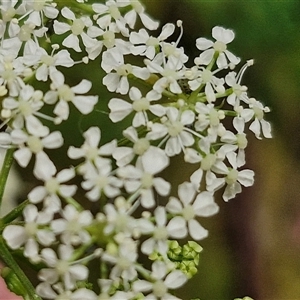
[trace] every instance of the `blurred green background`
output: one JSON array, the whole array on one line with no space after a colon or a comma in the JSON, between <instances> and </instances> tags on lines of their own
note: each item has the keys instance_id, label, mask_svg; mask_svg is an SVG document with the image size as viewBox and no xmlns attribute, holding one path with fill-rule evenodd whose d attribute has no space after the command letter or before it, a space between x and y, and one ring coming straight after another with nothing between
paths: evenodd
<instances>
[{"instance_id":1,"label":"blurred green background","mask_svg":"<svg viewBox=\"0 0 300 300\"><path fill-rule=\"evenodd\" d=\"M223 203L221 199L217 200L221 208L219 214L202 222L209 230L210 236L200 243L204 247L199 272L180 294L183 299L198 297L202 300L231 299L247 295L259 300L287 300L300 299L300 156L300 7L300 1L239 1L163 0L144 0L147 10L163 23L174 22L178 19L183 20L184 32L181 44L192 58L198 54L195 44L196 37L211 37L211 29L217 25L234 30L236 35L234 42L230 44L229 49L242 59L242 63L254 57L255 65L248 69L242 81L249 87L249 94L270 107L272 112L266 116L273 126L273 139L260 141L251 138L247 152L247 166L255 171L255 186L245 189L241 195L227 203ZM177 165L171 174L180 174L183 170Z\"/></svg>"},{"instance_id":2,"label":"blurred green background","mask_svg":"<svg viewBox=\"0 0 300 300\"><path fill-rule=\"evenodd\" d=\"M192 60L199 52L195 45L195 40L199 37L211 38L211 29L217 25L235 30L236 38L227 48L242 59L241 65L248 59L254 58L255 62L254 66L248 69L242 83L248 86L250 95L260 100L271 108L271 113L266 116L273 126L273 139L259 141L252 137L247 148L247 167L253 169L256 173L254 186L246 189L236 198L227 203L216 199L221 208L219 214L200 221L210 232L209 237L199 243L204 247L198 273L180 292L178 296L185 300L196 298L203 300L227 300L247 295L257 300L293 300L300 299L300 125L300 1L254 1L144 0L148 12L162 23L175 22L179 19L183 20L184 34L180 44ZM103 73L99 72L99 59L86 68L79 66L67 72L68 82L73 81L75 85L84 77L93 81L93 93L99 93L100 104L93 114L82 117L74 110L73 120L61 125L61 129L69 142L79 146L82 142L81 132L92 125L101 126L103 135L102 142L110 140L117 132L121 132L120 127L112 127L107 115L100 112L102 110L108 111L107 102L111 96L101 86ZM167 176L174 182L183 181L183 173L188 178L191 170L176 161ZM59 152L58 159L65 167L68 163L64 149Z\"/></svg>"}]
</instances>

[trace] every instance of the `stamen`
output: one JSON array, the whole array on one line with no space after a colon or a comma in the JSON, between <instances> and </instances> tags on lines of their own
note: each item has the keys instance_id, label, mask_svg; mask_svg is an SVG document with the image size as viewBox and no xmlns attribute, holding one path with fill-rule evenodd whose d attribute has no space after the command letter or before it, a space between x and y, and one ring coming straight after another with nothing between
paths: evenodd
<instances>
[{"instance_id":1,"label":"stamen","mask_svg":"<svg viewBox=\"0 0 300 300\"><path fill-rule=\"evenodd\" d=\"M242 79L242 75L243 76L245 72L248 67L253 65L254 64L254 60L252 59L250 60L248 60L242 67L237 75L237 83L240 84Z\"/></svg>"}]
</instances>

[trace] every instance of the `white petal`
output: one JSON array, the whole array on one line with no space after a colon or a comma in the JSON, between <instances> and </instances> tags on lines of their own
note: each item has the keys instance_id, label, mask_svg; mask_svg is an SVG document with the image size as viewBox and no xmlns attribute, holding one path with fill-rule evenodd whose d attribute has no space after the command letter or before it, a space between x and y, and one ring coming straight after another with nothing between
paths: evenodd
<instances>
[{"instance_id":1,"label":"white petal","mask_svg":"<svg viewBox=\"0 0 300 300\"><path fill-rule=\"evenodd\" d=\"M175 289L180 287L185 284L187 280L187 276L182 272L178 270L174 270L176 271L173 271L169 274L167 276L165 280L165 283L167 287L171 289Z\"/></svg>"},{"instance_id":2,"label":"white petal","mask_svg":"<svg viewBox=\"0 0 300 300\"><path fill-rule=\"evenodd\" d=\"M109 102L108 107L109 107L111 111L109 115L110 119L114 122L118 122L123 119L131 113L132 109L132 105L125 101L117 98L112 98Z\"/></svg>"},{"instance_id":3,"label":"white petal","mask_svg":"<svg viewBox=\"0 0 300 300\"><path fill-rule=\"evenodd\" d=\"M95 105L98 101L98 96L94 96L90 95L92 96L75 96L72 101L76 108L83 114L88 114L93 110Z\"/></svg>"},{"instance_id":4,"label":"white petal","mask_svg":"<svg viewBox=\"0 0 300 300\"><path fill-rule=\"evenodd\" d=\"M10 248L14 249L18 249L25 241L26 237L25 230L22 226L14 225L10 225L6 227L5 228L3 232L3 237L6 241Z\"/></svg>"},{"instance_id":5,"label":"white petal","mask_svg":"<svg viewBox=\"0 0 300 300\"><path fill-rule=\"evenodd\" d=\"M163 150L159 148L151 147L144 154L141 159L144 170L148 173L153 174L153 175L158 173L164 169L169 165L169 158L168 158ZM155 164L153 164L153 161L155 161Z\"/></svg>"},{"instance_id":6,"label":"white petal","mask_svg":"<svg viewBox=\"0 0 300 300\"><path fill-rule=\"evenodd\" d=\"M198 241L199 240L206 238L208 235L208 231L197 222L197 221L193 219L188 222L189 231L190 235L193 239Z\"/></svg>"}]
</instances>

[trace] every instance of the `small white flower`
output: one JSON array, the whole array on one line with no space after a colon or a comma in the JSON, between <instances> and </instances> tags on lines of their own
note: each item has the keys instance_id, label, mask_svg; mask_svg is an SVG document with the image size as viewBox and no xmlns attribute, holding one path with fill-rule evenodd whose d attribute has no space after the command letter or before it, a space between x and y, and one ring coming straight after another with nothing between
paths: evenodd
<instances>
[{"instance_id":1,"label":"small white flower","mask_svg":"<svg viewBox=\"0 0 300 300\"><path fill-rule=\"evenodd\" d=\"M226 187L223 196L224 201L227 201L235 197L238 192L239 194L242 190L241 186L248 187L253 185L254 181L254 171L247 169L239 171L237 169L237 154L234 152L230 152L225 155L232 167L228 167L222 162L214 166L214 173L226 175L226 177L222 178L218 178L218 186L214 186L214 180L211 185L208 185L208 189L212 191L220 188L226 184Z\"/></svg>"},{"instance_id":2,"label":"small white flower","mask_svg":"<svg viewBox=\"0 0 300 300\"><path fill-rule=\"evenodd\" d=\"M23 213L25 222L24 226L16 225L9 225L5 228L3 232L3 236L10 248L14 249L18 249L24 245L24 256L29 257L33 261L38 259L39 246L37 242L45 246L49 246L53 242L55 241L55 236L51 230L39 228L40 225L44 225L49 224L53 217L53 214L44 212L39 212L36 206L30 204L25 207Z\"/></svg>"},{"instance_id":3,"label":"small white flower","mask_svg":"<svg viewBox=\"0 0 300 300\"><path fill-rule=\"evenodd\" d=\"M153 253L153 252L157 252L164 256L167 254L168 248L168 237L178 237L178 229L185 224L181 220L176 224L177 226L167 224L167 216L165 207L159 206L154 210L154 219L155 223L147 219L142 219L144 218L138 220L138 224L141 232L147 235L151 234L151 237L144 241L141 246L141 251L145 254L149 255Z\"/></svg>"},{"instance_id":4,"label":"small white flower","mask_svg":"<svg viewBox=\"0 0 300 300\"><path fill-rule=\"evenodd\" d=\"M49 104L53 104L57 102L53 112L58 116L57 123L61 122L63 120L67 120L69 116L69 102L72 102L75 106L81 113L85 115L90 113L93 109L98 100L98 96L94 96L90 95L84 96L83 94L87 93L91 89L92 83L84 78L80 83L73 87L71 87L63 82L65 82L64 75L60 72L56 71L52 73L51 72L50 77L53 82L51 86L52 90L47 92L45 95L44 101Z\"/></svg>"},{"instance_id":5,"label":"small white flower","mask_svg":"<svg viewBox=\"0 0 300 300\"><path fill-rule=\"evenodd\" d=\"M174 270L168 273L167 267L165 263L161 261L155 261L152 265L152 272L151 276L154 281L152 282L144 280L138 280L133 283L133 290L136 292L151 292L146 298L153 300L178 300L180 299L169 293L169 289L176 289L180 287L187 281L187 277L179 270Z\"/></svg>"},{"instance_id":6,"label":"small white flower","mask_svg":"<svg viewBox=\"0 0 300 300\"><path fill-rule=\"evenodd\" d=\"M226 68L228 64L227 61L228 59L232 64L237 65L241 60L227 50L227 45L233 40L235 36L233 30L225 29L219 26L215 26L212 30L212 36L217 41L213 42L205 38L198 38L196 41L196 45L199 50L205 50L199 57L195 59L195 63L198 65L202 64L207 65L211 62L215 52L219 54L216 62L219 69Z\"/></svg>"},{"instance_id":7,"label":"small white flower","mask_svg":"<svg viewBox=\"0 0 300 300\"><path fill-rule=\"evenodd\" d=\"M83 174L85 171L85 166L87 162L98 164L102 163L106 160L102 157L110 156L115 150L117 142L118 141L114 140L104 145L100 146L99 145L101 138L101 130L97 127L93 126L83 133L85 140L82 146L79 148L73 147L75 146L70 146L68 150L68 156L73 159L85 158L85 163L81 164L79 168L79 172Z\"/></svg>"},{"instance_id":8,"label":"small white flower","mask_svg":"<svg viewBox=\"0 0 300 300\"><path fill-rule=\"evenodd\" d=\"M75 245L84 244L90 241L90 234L86 231L85 227L89 226L92 223L93 217L90 211L86 210L78 212L74 206L70 205L66 205L61 214L63 218L53 220L51 223L51 228L55 234L61 234L61 238L62 242L68 245L70 244Z\"/></svg>"},{"instance_id":9,"label":"small white flower","mask_svg":"<svg viewBox=\"0 0 300 300\"><path fill-rule=\"evenodd\" d=\"M135 112L132 123L133 127L145 126L149 123L148 115L148 111L155 115L160 117L164 115L166 109L162 105L158 104L151 104L151 102L158 100L160 96L153 98L151 92L148 92L144 98L141 92L137 87L132 87L129 91L129 96L132 101L132 104L128 103L128 102L121 99L115 98L111 99L108 105L111 111L109 115L110 119L114 122L120 121L130 114L131 112Z\"/></svg>"},{"instance_id":10,"label":"small white flower","mask_svg":"<svg viewBox=\"0 0 300 300\"><path fill-rule=\"evenodd\" d=\"M14 157L18 163L22 167L26 167L29 163L33 153L36 159L35 158L34 173L35 175L48 172L53 175L56 171L56 169L53 163L50 159L48 155L44 152L44 148L49 149L55 149L60 147L63 143L63 138L61 132L57 131L45 134L41 137L26 134L23 130L16 129L11 132L11 138L13 144L18 145L19 149L14 152Z\"/></svg>"},{"instance_id":11,"label":"small white flower","mask_svg":"<svg viewBox=\"0 0 300 300\"><path fill-rule=\"evenodd\" d=\"M196 217L206 217L211 216L217 213L219 209L218 205L214 201L213 194L206 191L200 193L196 196L196 190L194 184L187 182L182 183L178 188L178 192L179 200L175 197L170 197L169 201L167 204L166 209L173 214L177 215L171 219L169 223L170 228L174 227L178 229L174 232L174 236L178 238L183 238L189 233L192 238L196 240L200 240L208 236L208 231L201 226L196 219ZM179 226L183 226L180 228Z\"/></svg>"},{"instance_id":12,"label":"small white flower","mask_svg":"<svg viewBox=\"0 0 300 300\"><path fill-rule=\"evenodd\" d=\"M36 173L36 177L44 182L44 186L38 186L31 190L31 191L28 195L29 202L36 204L44 200L44 207L47 211L49 210L53 212L57 212L61 207L61 201L59 197L60 196L65 198L73 196L76 191L77 187L76 185L67 185L62 183L68 181L74 177L75 173L74 169L65 169L58 172L54 178L54 174L51 174L51 170L47 170L47 172L38 172L42 170L40 170Z\"/></svg>"},{"instance_id":13,"label":"small white flower","mask_svg":"<svg viewBox=\"0 0 300 300\"><path fill-rule=\"evenodd\" d=\"M170 183L160 177L155 177L154 175L160 172L167 167L169 163L169 159L166 155L163 150L155 147L151 147L145 152L143 156L139 157L136 167L129 165L118 169L117 172L118 176L122 178L124 182L124 186L127 192L132 193L136 196L140 196L141 205L146 208L154 207L155 203L155 199L153 187L159 195L165 196L169 194L170 190ZM154 165L153 161L157 162Z\"/></svg>"},{"instance_id":14,"label":"small white flower","mask_svg":"<svg viewBox=\"0 0 300 300\"><path fill-rule=\"evenodd\" d=\"M73 254L74 250L71 246L60 244L58 248L58 257L54 250L50 248L44 248L41 252L41 256L45 264L51 268L45 268L40 270L38 275L39 279L49 284L53 284L60 280L62 281L64 285L67 290L71 290L75 288L76 281L82 280L86 280L89 272L88 268L84 265L78 264L75 262L70 261Z\"/></svg>"},{"instance_id":15,"label":"small white flower","mask_svg":"<svg viewBox=\"0 0 300 300\"><path fill-rule=\"evenodd\" d=\"M166 143L165 147L165 151L168 156L173 156L178 154L182 151L185 151L185 147L188 147L194 144L194 138L190 130L185 126L193 123L195 116L194 112L190 110L186 110L182 112L174 107L168 107L166 111L166 117L162 117L162 123L154 123L151 127L151 131L147 133L146 138L153 140L157 140L162 138L160 145Z\"/></svg>"}]
</instances>

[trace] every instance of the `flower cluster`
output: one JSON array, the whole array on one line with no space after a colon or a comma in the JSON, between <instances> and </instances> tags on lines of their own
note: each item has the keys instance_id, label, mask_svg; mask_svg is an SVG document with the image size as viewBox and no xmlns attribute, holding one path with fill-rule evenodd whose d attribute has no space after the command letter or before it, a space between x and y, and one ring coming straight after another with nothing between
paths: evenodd
<instances>
[{"instance_id":1,"label":"flower cluster","mask_svg":"<svg viewBox=\"0 0 300 300\"><path fill-rule=\"evenodd\" d=\"M89 4L84 1L69 1L67 8L62 1L46 0L1 1L0 39L0 87L2 128L7 127L0 135L0 146L14 150L13 156L21 167L27 167L33 158L33 174L40 183L28 195L29 203L23 211L23 221L5 223L2 234L8 246L13 250L21 250L24 256L39 269L36 293L44 299L179 299L172 294L174 289L181 287L196 271L200 246L195 243L174 246L174 241L189 238L198 242L209 234L201 224L201 217L208 217L217 213L219 208L214 199L215 192L222 190L224 200L228 201L254 182L254 171L245 168L245 149L248 143L248 129L258 138L271 138L271 126L263 117L270 109L250 96L242 82L244 71L253 64L252 59L235 71L241 60L226 48L234 40L234 31L217 26L212 29L213 40L198 38L195 43L200 53L192 62L179 44L183 31L182 22L164 24L157 36L150 33L158 29L159 24L148 16L139 0L108 0L104 3ZM74 161L73 166L60 168L54 164L53 151L65 144L61 131L52 129L57 125L68 120L73 105L84 116L93 111L100 97L90 94L92 82L84 78L76 85L72 85L64 74L64 68L71 68L76 64L86 64L97 59L105 73L102 82L104 87L115 95L109 100L107 112L112 123L122 122L124 139L118 141L114 138L108 143L101 143L102 128L93 125L83 133L84 141L80 147L71 145L66 154ZM171 185L161 172L167 170L173 156L195 166L195 171L177 187ZM187 258L194 251L195 255L190 258L192 267L183 269L173 255ZM100 265L96 275L88 267L93 264ZM174 43L169 41L177 29L179 36ZM160 196L167 200L163 206ZM96 211L89 211L92 204ZM77 176L77 184L71 181Z\"/></svg>"}]
</instances>

